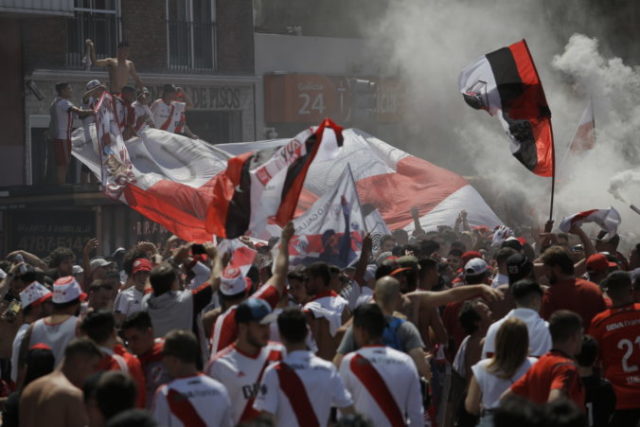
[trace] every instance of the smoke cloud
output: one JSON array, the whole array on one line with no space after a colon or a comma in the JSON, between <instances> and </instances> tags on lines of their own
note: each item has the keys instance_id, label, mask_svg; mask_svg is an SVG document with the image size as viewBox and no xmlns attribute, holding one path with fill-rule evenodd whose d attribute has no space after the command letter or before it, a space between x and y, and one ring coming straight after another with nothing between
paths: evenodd
<instances>
[{"instance_id":1,"label":"smoke cloud","mask_svg":"<svg viewBox=\"0 0 640 427\"><path fill-rule=\"evenodd\" d=\"M395 0L380 22L371 26L370 40L373 54L389 73L402 75L407 85L404 116L410 137L394 143L410 152L466 176L474 176L472 182L482 190L491 204L506 222L543 222L548 215L550 179L534 176L510 155L509 142L498 121L484 112L468 108L457 89L458 72L482 55L525 38L535 60L551 110L556 144L557 176L555 217L557 225L562 217L582 210L615 206L623 217L622 234L640 224L640 217L629 210L628 203L640 203L640 195L626 203L616 200L609 191L609 181L621 171L637 167L640 158L637 140L640 128L640 78L636 69L624 64L620 58L606 58L600 51L598 40L588 35L576 34L567 38L567 15L579 23L581 13L590 13L574 2L487 0ZM597 139L595 148L579 157L569 155L566 162L561 162L575 131L581 114L590 98L594 99ZM632 185L637 174L629 172L614 187L632 199L640 184ZM591 29L596 32L596 25L591 21Z\"/></svg>"}]
</instances>

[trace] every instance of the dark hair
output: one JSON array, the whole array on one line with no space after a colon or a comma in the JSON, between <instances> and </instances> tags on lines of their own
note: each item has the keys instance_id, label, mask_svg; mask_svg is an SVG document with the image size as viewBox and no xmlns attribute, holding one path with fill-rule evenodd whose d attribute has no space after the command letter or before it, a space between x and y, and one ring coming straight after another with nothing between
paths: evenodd
<instances>
[{"instance_id":1,"label":"dark hair","mask_svg":"<svg viewBox=\"0 0 640 427\"><path fill-rule=\"evenodd\" d=\"M552 246L544 252L542 256L542 260L545 266L552 267L558 266L564 274L572 275L575 271L573 262L570 257L567 251L563 247L559 246Z\"/></svg>"},{"instance_id":2,"label":"dark hair","mask_svg":"<svg viewBox=\"0 0 640 427\"><path fill-rule=\"evenodd\" d=\"M58 247L52 251L49 255L49 267L53 268L57 268L61 263L70 258L75 258L75 254L71 249L64 247Z\"/></svg>"},{"instance_id":3,"label":"dark hair","mask_svg":"<svg viewBox=\"0 0 640 427\"><path fill-rule=\"evenodd\" d=\"M26 358L26 370L24 380L22 387L24 389L28 384L37 379L52 372L55 366L55 359L52 350L48 349L32 349L28 351Z\"/></svg>"},{"instance_id":4,"label":"dark hair","mask_svg":"<svg viewBox=\"0 0 640 427\"><path fill-rule=\"evenodd\" d=\"M55 89L57 94L60 95L63 90L69 86L69 83L67 82L59 82L55 84Z\"/></svg>"},{"instance_id":5,"label":"dark hair","mask_svg":"<svg viewBox=\"0 0 640 427\"><path fill-rule=\"evenodd\" d=\"M157 427L158 425L149 412L141 409L129 409L116 415L107 422L106 427Z\"/></svg>"},{"instance_id":6,"label":"dark hair","mask_svg":"<svg viewBox=\"0 0 640 427\"><path fill-rule=\"evenodd\" d=\"M449 253L451 254L453 250L459 251L460 253L461 254L457 256L462 256L462 255L466 250L466 246L463 242L459 241L455 241L450 244L451 249Z\"/></svg>"},{"instance_id":7,"label":"dark hair","mask_svg":"<svg viewBox=\"0 0 640 427\"><path fill-rule=\"evenodd\" d=\"M602 287L607 290L610 297L615 298L623 295L626 291L630 291L632 288L632 284L631 277L628 272L622 271L614 271L609 274L602 282Z\"/></svg>"},{"instance_id":8,"label":"dark hair","mask_svg":"<svg viewBox=\"0 0 640 427\"><path fill-rule=\"evenodd\" d=\"M496 253L495 258L497 263L500 264L505 263L509 257L519 252L510 247L501 247Z\"/></svg>"},{"instance_id":9,"label":"dark hair","mask_svg":"<svg viewBox=\"0 0 640 427\"><path fill-rule=\"evenodd\" d=\"M92 357L99 358L103 357L102 353L96 344L91 339L87 338L76 338L69 343L65 349L64 356L66 361L71 361L79 356L83 356L87 358Z\"/></svg>"},{"instance_id":10,"label":"dark hair","mask_svg":"<svg viewBox=\"0 0 640 427\"><path fill-rule=\"evenodd\" d=\"M176 88L174 85L170 84L165 84L163 87L163 95L176 92Z\"/></svg>"},{"instance_id":11,"label":"dark hair","mask_svg":"<svg viewBox=\"0 0 640 427\"><path fill-rule=\"evenodd\" d=\"M177 276L173 268L170 264L166 263L162 263L162 264L155 266L151 271L149 279L151 285L155 296L161 295L171 290L171 287L176 280Z\"/></svg>"},{"instance_id":12,"label":"dark hair","mask_svg":"<svg viewBox=\"0 0 640 427\"><path fill-rule=\"evenodd\" d=\"M583 325L582 318L575 312L567 310L556 310L551 316L549 320L549 330L553 343L564 343L580 331Z\"/></svg>"},{"instance_id":13,"label":"dark hair","mask_svg":"<svg viewBox=\"0 0 640 427\"><path fill-rule=\"evenodd\" d=\"M422 258L424 259L420 259L418 263L420 268L420 274L423 275L428 271L435 269L437 270L438 266L438 262L435 260L431 258Z\"/></svg>"},{"instance_id":14,"label":"dark hair","mask_svg":"<svg viewBox=\"0 0 640 427\"><path fill-rule=\"evenodd\" d=\"M494 427L511 427L515 426L522 427L542 427L546 425L545 420L544 413L540 407L529 400L516 395L511 395L502 401L500 406L494 412Z\"/></svg>"},{"instance_id":15,"label":"dark hair","mask_svg":"<svg viewBox=\"0 0 640 427\"><path fill-rule=\"evenodd\" d=\"M575 356L577 362L579 366L584 367L592 367L597 359L598 353L598 343L594 338L589 335L584 335L581 350L579 354Z\"/></svg>"},{"instance_id":16,"label":"dark hair","mask_svg":"<svg viewBox=\"0 0 640 427\"><path fill-rule=\"evenodd\" d=\"M199 359L200 348L195 335L191 331L183 330L171 330L165 337L163 350L163 354L175 357L182 362L188 364L192 363L196 365Z\"/></svg>"},{"instance_id":17,"label":"dark hair","mask_svg":"<svg viewBox=\"0 0 640 427\"><path fill-rule=\"evenodd\" d=\"M134 87L126 85L121 88L121 93L127 93L125 92L131 93L135 93L136 91Z\"/></svg>"},{"instance_id":18,"label":"dark hair","mask_svg":"<svg viewBox=\"0 0 640 427\"><path fill-rule=\"evenodd\" d=\"M561 398L551 401L545 405L545 425L549 427L584 427L586 425L586 417L582 409L577 406L574 402L566 398Z\"/></svg>"},{"instance_id":19,"label":"dark hair","mask_svg":"<svg viewBox=\"0 0 640 427\"><path fill-rule=\"evenodd\" d=\"M147 330L153 327L150 315L145 311L139 311L129 315L124 321L121 326L121 330L124 330L134 328L143 331Z\"/></svg>"},{"instance_id":20,"label":"dark hair","mask_svg":"<svg viewBox=\"0 0 640 427\"><path fill-rule=\"evenodd\" d=\"M373 425L369 420L362 415L357 413L349 414L341 417L336 423L334 427L372 427Z\"/></svg>"},{"instance_id":21,"label":"dark hair","mask_svg":"<svg viewBox=\"0 0 640 427\"><path fill-rule=\"evenodd\" d=\"M298 271L289 271L287 274L287 280L291 280L304 281L304 277L302 273Z\"/></svg>"},{"instance_id":22,"label":"dark hair","mask_svg":"<svg viewBox=\"0 0 640 427\"><path fill-rule=\"evenodd\" d=\"M307 336L308 332L306 319L304 313L297 308L291 307L283 310L283 311L278 317L277 321L278 327L281 337L290 343L299 343L304 342Z\"/></svg>"},{"instance_id":23,"label":"dark hair","mask_svg":"<svg viewBox=\"0 0 640 427\"><path fill-rule=\"evenodd\" d=\"M460 323L466 335L470 335L478 330L478 324L481 320L481 316L477 311L474 306L474 301L468 300L463 303L463 304L460 310L458 317Z\"/></svg>"},{"instance_id":24,"label":"dark hair","mask_svg":"<svg viewBox=\"0 0 640 427\"><path fill-rule=\"evenodd\" d=\"M116 415L126 410L134 408L136 401L137 390L136 385L130 376L120 371L107 371L99 378L95 392L95 398L97 405L105 420L109 420Z\"/></svg>"},{"instance_id":25,"label":"dark hair","mask_svg":"<svg viewBox=\"0 0 640 427\"><path fill-rule=\"evenodd\" d=\"M451 248L449 252L448 256L452 256L461 257L464 252L461 249L457 248Z\"/></svg>"},{"instance_id":26,"label":"dark hair","mask_svg":"<svg viewBox=\"0 0 640 427\"><path fill-rule=\"evenodd\" d=\"M107 310L97 310L89 313L82 323L81 330L86 333L88 337L98 344L102 344L111 336L115 329L115 318L112 312Z\"/></svg>"},{"instance_id":27,"label":"dark hair","mask_svg":"<svg viewBox=\"0 0 640 427\"><path fill-rule=\"evenodd\" d=\"M392 240L395 242L396 242L396 240L393 236L389 234L390 235L383 235L380 240L380 247L382 247L387 241Z\"/></svg>"},{"instance_id":28,"label":"dark hair","mask_svg":"<svg viewBox=\"0 0 640 427\"><path fill-rule=\"evenodd\" d=\"M378 305L374 303L365 303L367 304L362 304L355 309L353 313L353 326L364 329L369 335L371 339L380 338L383 334L384 329L387 325L384 315Z\"/></svg>"},{"instance_id":29,"label":"dark hair","mask_svg":"<svg viewBox=\"0 0 640 427\"><path fill-rule=\"evenodd\" d=\"M318 277L322 280L324 285L327 286L330 284L331 279L331 275L330 270L328 264L321 262L315 262L307 267L304 274L308 277Z\"/></svg>"},{"instance_id":30,"label":"dark hair","mask_svg":"<svg viewBox=\"0 0 640 427\"><path fill-rule=\"evenodd\" d=\"M533 295L543 296L543 291L540 285L535 281L531 279L523 279L514 283L510 286L510 290L513 297L516 302L521 305L529 305L530 302Z\"/></svg>"},{"instance_id":31,"label":"dark hair","mask_svg":"<svg viewBox=\"0 0 640 427\"><path fill-rule=\"evenodd\" d=\"M419 244L420 251L419 256L422 257L429 257L440 249L440 245L437 241L433 240L422 240Z\"/></svg>"},{"instance_id":32,"label":"dark hair","mask_svg":"<svg viewBox=\"0 0 640 427\"><path fill-rule=\"evenodd\" d=\"M385 276L390 275L392 271L394 271L397 267L397 263L394 261L396 260L388 259L382 262L380 266L376 269L375 275L374 275L376 280Z\"/></svg>"},{"instance_id":33,"label":"dark hair","mask_svg":"<svg viewBox=\"0 0 640 427\"><path fill-rule=\"evenodd\" d=\"M119 48L128 48L129 46L129 44L127 40L123 40L119 42L117 46Z\"/></svg>"}]
</instances>

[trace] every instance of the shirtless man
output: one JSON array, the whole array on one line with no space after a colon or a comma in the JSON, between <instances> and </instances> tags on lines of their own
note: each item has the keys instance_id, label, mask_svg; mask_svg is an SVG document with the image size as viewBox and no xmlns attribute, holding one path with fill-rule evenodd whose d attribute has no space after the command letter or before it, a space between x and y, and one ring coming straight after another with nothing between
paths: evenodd
<instances>
[{"instance_id":1,"label":"shirtless man","mask_svg":"<svg viewBox=\"0 0 640 427\"><path fill-rule=\"evenodd\" d=\"M22 394L20 402L20 425L26 427L36 427L40 426L55 427L82 427L88 425L89 420L84 408L82 387L86 379L97 371L97 367L102 355L98 347L90 340L86 338L73 340L65 349L65 358L62 366L51 373L36 380L27 386Z\"/></svg>"},{"instance_id":2,"label":"shirtless man","mask_svg":"<svg viewBox=\"0 0 640 427\"><path fill-rule=\"evenodd\" d=\"M97 59L96 56L94 44L92 40L88 39L85 42L90 54L91 62L97 66L102 67L107 67L109 75L109 83L111 94L119 94L123 86L127 85L129 76L135 81L136 87L142 89L144 85L137 73L133 62L128 59L129 50L129 46L127 42L123 41L118 44L117 54L116 58L111 58Z\"/></svg>"}]
</instances>

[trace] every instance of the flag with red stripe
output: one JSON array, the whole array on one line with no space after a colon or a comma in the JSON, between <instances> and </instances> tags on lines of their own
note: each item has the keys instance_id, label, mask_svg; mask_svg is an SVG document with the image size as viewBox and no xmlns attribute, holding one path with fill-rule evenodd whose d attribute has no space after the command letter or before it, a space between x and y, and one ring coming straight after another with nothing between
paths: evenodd
<instances>
[{"instance_id":1,"label":"flag with red stripe","mask_svg":"<svg viewBox=\"0 0 640 427\"><path fill-rule=\"evenodd\" d=\"M334 157L342 143L342 129L327 118L316 130L308 129L299 134L285 145L275 149L267 149L241 155L229 160L227 170L218 177L213 188L213 197L207 213L207 229L218 237L232 238L247 234L259 237L269 237L268 228L270 224L281 226L293 218L308 170L316 157L324 159Z\"/></svg>"},{"instance_id":2,"label":"flag with red stripe","mask_svg":"<svg viewBox=\"0 0 640 427\"><path fill-rule=\"evenodd\" d=\"M574 137L569 146L569 150L573 153L578 153L590 150L595 146L595 120L592 103L590 100L582 115Z\"/></svg>"},{"instance_id":3,"label":"flag with red stripe","mask_svg":"<svg viewBox=\"0 0 640 427\"><path fill-rule=\"evenodd\" d=\"M612 207L608 209L594 209L581 212L563 218L559 226L559 229L564 232L569 232L572 226L575 225L579 226L586 223L594 223L599 226L611 236L617 234L617 229L621 221L620 213L614 208Z\"/></svg>"},{"instance_id":4,"label":"flag with red stripe","mask_svg":"<svg viewBox=\"0 0 640 427\"><path fill-rule=\"evenodd\" d=\"M528 169L538 175L548 177L553 175L554 145L551 124L551 115L539 76L525 40L518 42L485 55L477 61L464 69L459 76L459 89L468 105L476 109L482 109L498 117L505 131L510 138L512 154Z\"/></svg>"}]
</instances>

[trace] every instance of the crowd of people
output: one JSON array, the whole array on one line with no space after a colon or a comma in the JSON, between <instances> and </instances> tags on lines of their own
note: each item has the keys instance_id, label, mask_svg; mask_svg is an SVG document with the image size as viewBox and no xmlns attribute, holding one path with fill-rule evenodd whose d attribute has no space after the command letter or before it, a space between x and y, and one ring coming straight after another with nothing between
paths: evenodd
<instances>
[{"instance_id":1,"label":"crowd of people","mask_svg":"<svg viewBox=\"0 0 640 427\"><path fill-rule=\"evenodd\" d=\"M640 418L640 249L638 245L626 256L618 252L618 235L592 238L575 225L569 234L545 232L521 237L507 229L469 228L463 212L455 228L443 227L434 232L397 230L379 239L364 238L359 260L344 269L320 261L290 269L288 244L295 232L291 223L265 247L243 239L258 255L248 270L240 269L230 250L179 241L175 236L162 243L141 242L129 249L120 248L106 258L94 255L100 247L96 239L88 241L78 264L72 250L60 247L43 259L22 250L11 252L0 264L2 306L0 360L4 426L223 426L227 425L452 426L637 426Z\"/></svg>"},{"instance_id":2,"label":"crowd of people","mask_svg":"<svg viewBox=\"0 0 640 427\"><path fill-rule=\"evenodd\" d=\"M52 141L56 167L56 176L58 184L64 184L71 159L71 136L75 118L82 120L85 128L94 121L95 109L103 94L108 91L112 97L115 120L125 141L137 135L146 128L155 128L189 137L194 139L198 138L187 125L185 112L194 106L191 99L183 89L170 84L164 84L159 98L152 101L150 92L144 85L137 73L133 62L129 58L129 44L125 41L119 43L116 58L97 59L92 40L87 40L86 44L91 62L97 66L107 68L109 72L109 87L96 79L87 82L81 101L81 108L72 103L73 93L71 85L67 82L56 83L56 96L50 105L50 122L49 137ZM135 87L127 84L130 77L135 81Z\"/></svg>"}]
</instances>

